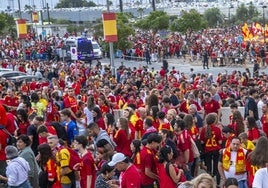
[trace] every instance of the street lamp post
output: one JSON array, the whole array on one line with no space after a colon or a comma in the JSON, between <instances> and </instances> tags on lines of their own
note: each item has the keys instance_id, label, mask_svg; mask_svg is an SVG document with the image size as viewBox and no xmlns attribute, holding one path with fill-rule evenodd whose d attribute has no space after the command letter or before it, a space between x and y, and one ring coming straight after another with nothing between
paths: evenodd
<instances>
[{"instance_id":1,"label":"street lamp post","mask_svg":"<svg viewBox=\"0 0 268 188\"><path fill-rule=\"evenodd\" d=\"M233 7L231 4L228 8L228 24L230 28L231 22L231 16L230 9L234 8Z\"/></svg>"},{"instance_id":2,"label":"street lamp post","mask_svg":"<svg viewBox=\"0 0 268 188\"><path fill-rule=\"evenodd\" d=\"M264 30L263 34L264 42L264 47L266 53L266 31L265 18L265 9L268 7L265 5L261 8L263 8L263 22Z\"/></svg>"},{"instance_id":3,"label":"street lamp post","mask_svg":"<svg viewBox=\"0 0 268 188\"><path fill-rule=\"evenodd\" d=\"M19 10L18 14L19 18L22 18L21 13L21 7L20 0L18 0L18 6Z\"/></svg>"}]
</instances>

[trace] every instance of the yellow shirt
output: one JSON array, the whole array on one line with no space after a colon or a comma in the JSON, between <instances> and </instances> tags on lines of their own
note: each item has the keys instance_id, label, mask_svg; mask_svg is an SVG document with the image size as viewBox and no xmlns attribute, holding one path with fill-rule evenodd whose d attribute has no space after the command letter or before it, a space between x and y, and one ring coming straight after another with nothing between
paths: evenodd
<instances>
[{"instance_id":1,"label":"yellow shirt","mask_svg":"<svg viewBox=\"0 0 268 188\"><path fill-rule=\"evenodd\" d=\"M66 167L69 166L70 158L70 154L68 150L69 149L61 149L58 153L57 151L56 158L58 162L59 162L60 166L57 166L57 172L58 178L62 184L67 184L71 183L71 180L66 176L62 176L61 178L60 174L60 170L62 167ZM68 173L72 171L71 170L70 168Z\"/></svg>"},{"instance_id":2,"label":"yellow shirt","mask_svg":"<svg viewBox=\"0 0 268 188\"><path fill-rule=\"evenodd\" d=\"M248 140L247 141L246 145L245 143L242 143L242 146L243 148L248 150L249 151L253 151L255 148L255 146L252 141Z\"/></svg>"}]
</instances>

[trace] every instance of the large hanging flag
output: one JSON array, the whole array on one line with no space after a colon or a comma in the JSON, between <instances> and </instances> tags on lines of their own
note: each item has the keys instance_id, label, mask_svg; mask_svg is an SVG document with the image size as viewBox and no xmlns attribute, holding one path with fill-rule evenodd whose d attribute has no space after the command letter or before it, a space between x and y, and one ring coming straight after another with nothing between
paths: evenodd
<instances>
[{"instance_id":1,"label":"large hanging flag","mask_svg":"<svg viewBox=\"0 0 268 188\"><path fill-rule=\"evenodd\" d=\"M116 15L115 13L107 12L102 14L103 24L104 38L106 42L117 42L118 40L117 34L116 19Z\"/></svg>"},{"instance_id":2,"label":"large hanging flag","mask_svg":"<svg viewBox=\"0 0 268 188\"><path fill-rule=\"evenodd\" d=\"M27 31L26 20L24 19L19 19L16 21L17 31L17 35L19 39L23 39L27 38Z\"/></svg>"},{"instance_id":3,"label":"large hanging flag","mask_svg":"<svg viewBox=\"0 0 268 188\"><path fill-rule=\"evenodd\" d=\"M245 23L242 27L242 34L244 41L252 40L254 36L253 35L250 27L250 30L247 23Z\"/></svg>"},{"instance_id":4,"label":"large hanging flag","mask_svg":"<svg viewBox=\"0 0 268 188\"><path fill-rule=\"evenodd\" d=\"M32 12L32 19L33 23L38 23L39 19L38 18L38 13L36 12Z\"/></svg>"}]
</instances>

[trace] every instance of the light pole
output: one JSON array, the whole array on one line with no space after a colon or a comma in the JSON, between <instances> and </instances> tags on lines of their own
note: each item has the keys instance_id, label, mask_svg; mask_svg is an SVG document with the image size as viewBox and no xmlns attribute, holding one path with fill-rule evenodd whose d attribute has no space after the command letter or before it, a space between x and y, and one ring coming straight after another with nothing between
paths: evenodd
<instances>
[{"instance_id":1,"label":"light pole","mask_svg":"<svg viewBox=\"0 0 268 188\"><path fill-rule=\"evenodd\" d=\"M228 8L228 24L230 28L231 22L231 18L230 9L234 8L233 7L233 5L230 5Z\"/></svg>"},{"instance_id":2,"label":"light pole","mask_svg":"<svg viewBox=\"0 0 268 188\"><path fill-rule=\"evenodd\" d=\"M265 23L265 9L268 7L265 5L261 8L263 8L263 22L264 30L263 34L264 42L264 47L266 53L266 28L267 30Z\"/></svg>"},{"instance_id":3,"label":"light pole","mask_svg":"<svg viewBox=\"0 0 268 188\"><path fill-rule=\"evenodd\" d=\"M21 7L20 0L18 0L18 6L19 10L18 14L19 18L22 18L21 13Z\"/></svg>"}]
</instances>

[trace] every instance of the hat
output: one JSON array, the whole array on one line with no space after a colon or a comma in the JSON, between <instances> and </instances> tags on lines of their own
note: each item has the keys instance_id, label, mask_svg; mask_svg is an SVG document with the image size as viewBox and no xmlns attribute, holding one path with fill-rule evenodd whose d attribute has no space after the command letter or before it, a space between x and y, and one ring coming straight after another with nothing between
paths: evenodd
<instances>
[{"instance_id":1,"label":"hat","mask_svg":"<svg viewBox=\"0 0 268 188\"><path fill-rule=\"evenodd\" d=\"M12 159L18 157L18 149L14 146L9 145L9 147L8 145L5 149L6 156L8 159Z\"/></svg>"},{"instance_id":2,"label":"hat","mask_svg":"<svg viewBox=\"0 0 268 188\"><path fill-rule=\"evenodd\" d=\"M107 164L110 166L114 166L118 163L123 161L127 158L126 157L123 153L117 153L113 155L112 160Z\"/></svg>"}]
</instances>

